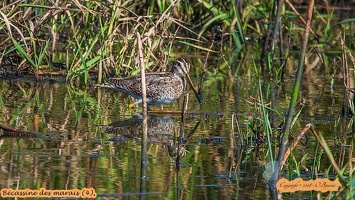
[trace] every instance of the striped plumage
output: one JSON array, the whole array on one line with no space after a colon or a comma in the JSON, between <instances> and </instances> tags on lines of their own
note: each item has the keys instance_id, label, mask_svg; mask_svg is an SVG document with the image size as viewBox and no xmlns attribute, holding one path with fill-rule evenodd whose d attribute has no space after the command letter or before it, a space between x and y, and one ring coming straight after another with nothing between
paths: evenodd
<instances>
[{"instance_id":1,"label":"striped plumage","mask_svg":"<svg viewBox=\"0 0 355 200\"><path fill-rule=\"evenodd\" d=\"M186 87L186 78L190 69L190 65L183 58L179 58L173 62L171 72L147 73L145 74L146 78L146 95L148 104L161 104L168 103L179 98ZM142 93L141 80L141 75L135 75L134 76L123 78L110 78L107 83L100 86L102 87L109 88L126 93L132 96L139 101L136 103L142 102L141 91Z\"/></svg>"}]
</instances>

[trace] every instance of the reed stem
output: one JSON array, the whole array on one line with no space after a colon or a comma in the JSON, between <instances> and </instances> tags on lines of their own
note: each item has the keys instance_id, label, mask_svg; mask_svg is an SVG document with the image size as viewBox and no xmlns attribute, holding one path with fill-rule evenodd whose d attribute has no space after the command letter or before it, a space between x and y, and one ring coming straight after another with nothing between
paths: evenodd
<instances>
[{"instance_id":1,"label":"reed stem","mask_svg":"<svg viewBox=\"0 0 355 200\"><path fill-rule=\"evenodd\" d=\"M310 32L310 26L311 24L314 5L314 0L311 0L308 9L306 25L305 31L303 37L299 62L297 72L296 79L294 85L290 103L289 106L288 113L286 117L286 121L282 133L282 138L280 146L278 153L278 166L275 166L273 177L268 181L272 191L276 191L276 181L278 180L279 174L281 170L283 158L285 154L288 147L289 129L290 131L291 124L295 110L297 100L298 96L304 69L304 63L309 34Z\"/></svg>"},{"instance_id":2,"label":"reed stem","mask_svg":"<svg viewBox=\"0 0 355 200\"><path fill-rule=\"evenodd\" d=\"M143 49L142 44L141 37L139 33L139 32L136 33L137 41L137 46L139 61L139 65L141 69L141 75L142 93L142 110L143 116L146 116L147 114L147 107L146 90L145 72L144 66Z\"/></svg>"}]
</instances>

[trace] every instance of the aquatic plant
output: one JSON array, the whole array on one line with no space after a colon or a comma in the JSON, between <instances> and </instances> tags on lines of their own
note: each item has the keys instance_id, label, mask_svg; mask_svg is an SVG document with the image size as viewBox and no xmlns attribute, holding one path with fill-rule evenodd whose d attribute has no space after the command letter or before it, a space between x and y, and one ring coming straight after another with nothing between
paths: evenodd
<instances>
[{"instance_id":1,"label":"aquatic plant","mask_svg":"<svg viewBox=\"0 0 355 200\"><path fill-rule=\"evenodd\" d=\"M195 65L192 71L199 81L200 88L213 86L224 87L221 91L222 96L235 95L232 90L237 84L237 80L247 77L257 80L256 86L252 89L250 100L246 100L250 106L251 116L245 115L245 120L231 121L241 126L246 125L246 130L242 132L241 143L247 147L266 145L266 160L274 164L279 146L280 138L284 139L283 150L288 150L293 131L301 126L297 122L303 106L296 107L302 84L307 84L304 74L316 71L324 72L326 80L331 80L331 86L340 74L344 79L344 98L342 111L343 117L352 118L355 112L354 103L354 74L352 70L355 64L352 50L354 45L352 25L355 20L351 18L337 22L336 9L327 4L323 7L315 7L312 22L303 18L303 13L299 12L294 2L286 0L284 5L281 1L211 1L201 0L194 2L186 0L168 1L164 0L142 1L59 1L55 2L39 0L31 3L20 1L4 1L0 10L0 36L1 66L12 61L12 68L8 73L26 73L35 74L38 80L41 74L51 75L60 74L65 75L68 82L78 81L87 84L92 80L100 82L111 76L128 76L140 72L137 48L137 32L142 36L142 51L145 63L143 65L147 71L165 71L169 59L182 56L189 57ZM82 101L79 105L72 105L77 125L85 114L91 116L88 107L97 103L84 92L80 97ZM274 104L276 88L282 88L285 81L295 81L292 93L285 92L285 101L282 106ZM305 157L298 158L291 153L289 169L299 174L301 165ZM231 110L235 108L222 101L218 109ZM320 166L319 160L322 153L315 157L313 169ZM119 101L101 95L97 92L98 99L109 101ZM340 164L337 170L339 178L345 166ZM292 79L296 68L293 63L298 63L297 79ZM331 154L329 147L322 150L329 158ZM251 159L254 155L248 151L245 160ZM111 109L104 107L100 112L107 114ZM352 175L353 171L349 170L351 186L354 182ZM303 45L299 48L305 29L308 34L304 36ZM94 118L98 122L101 116L97 113ZM284 156L285 152L280 150L279 157ZM282 113L288 113L285 119ZM221 94L210 94L215 97ZM284 126L283 133L279 128ZM251 62L245 63L246 58Z\"/></svg>"}]
</instances>

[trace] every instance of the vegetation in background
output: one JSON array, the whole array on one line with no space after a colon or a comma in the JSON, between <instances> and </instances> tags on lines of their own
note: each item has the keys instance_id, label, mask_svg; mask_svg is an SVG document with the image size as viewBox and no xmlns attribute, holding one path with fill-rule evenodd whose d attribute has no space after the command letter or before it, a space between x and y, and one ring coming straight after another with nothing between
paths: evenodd
<instances>
[{"instance_id":1,"label":"vegetation in background","mask_svg":"<svg viewBox=\"0 0 355 200\"><path fill-rule=\"evenodd\" d=\"M225 79L247 75L258 79L257 94L252 101L254 106L250 108L254 115L245 122L250 129L246 137L250 139L250 133L255 141L268 143L269 160L274 161L275 157L273 139L279 137L280 122L270 117L274 114L281 116L282 111L276 111L277 105L274 94L278 94L273 88L281 85L293 75L299 58L295 61L301 48L301 40L306 24L305 11L288 0L284 5L278 3L283 1L209 1L205 0L193 1L184 0L168 1L161 0L143 1L51 1L37 0L30 3L23 1L3 1L0 10L0 62L2 75L15 74L35 74L38 81L41 75L65 75L68 81L78 80L87 83L92 79L102 82L109 76L128 76L139 72L136 47L136 32L141 33L143 46L146 70L157 71L165 71L169 58L181 56L180 52L186 52L182 56L189 57L196 63L194 70L200 80L206 85L221 84L226 86L225 93L230 92L233 84ZM354 18L338 19L337 10L329 4L315 5L307 50L304 48L305 74L324 72L327 79L333 81L335 76L343 75L346 94L343 105L343 116L352 118L354 113L354 72L355 60L352 52L355 46L354 35ZM83 93L83 106L76 110L75 115L78 123L86 108L93 99L89 99ZM307 155L300 158L291 157L299 176L301 165ZM349 186L353 186L355 182L352 177L353 171L349 168ZM246 57L254 61L252 65L244 63ZM305 84L309 83L306 77L301 81ZM211 61L215 66L207 65L207 60ZM347 163L339 167L345 171ZM320 163L316 163L313 168L319 168ZM299 96L298 89L292 96ZM270 85L262 85L265 80ZM283 116L277 119L284 122ZM342 145L348 145L345 139ZM296 112L301 112L298 106ZM329 154L329 147L325 153ZM210 76L216 79L211 81ZM296 118L292 122L294 126ZM246 143L251 144L249 139Z\"/></svg>"},{"instance_id":2,"label":"vegetation in background","mask_svg":"<svg viewBox=\"0 0 355 200\"><path fill-rule=\"evenodd\" d=\"M146 68L154 71L165 70L167 62L170 57L176 57L180 49L184 49L197 55L202 54L207 55L206 59L222 55L223 60L230 66L230 60L223 56L232 52L245 52L249 50L256 51L257 55L262 61L259 67L264 73L276 78L280 81L286 69L287 58L294 45L301 41L297 35L302 33L304 18L289 1L280 14L282 17L277 31L273 31L276 18L276 2L240 1L212 1L200 0L196 2L191 2L186 0L166 1L82 1L37 1L25 3L21 1L5 2L0 10L0 37L1 65L11 63L15 65L11 72L23 72L29 70L37 74L45 73L50 74L64 74L70 79L81 77L86 83L93 73L100 81L107 76L125 76L137 73L139 69L136 64L136 31L141 34L145 52ZM318 22L313 22L314 26L311 31L314 41L315 48L325 48L336 39L339 35L331 35L330 29L339 29L340 25L331 28L330 22L334 20L333 8L329 5L316 12ZM352 20L348 19L339 23L349 28L344 30L344 35L349 37L352 30L349 26ZM328 57L323 53L325 64L329 63ZM242 53L237 53L236 59L244 57ZM329 15L325 15L320 12L325 10ZM247 46L248 42L254 46ZM349 47L355 45L350 42ZM318 30L316 35L313 29ZM264 59L267 63L264 68ZM324 32L323 36L317 35ZM278 64L277 59L281 60Z\"/></svg>"},{"instance_id":3,"label":"vegetation in background","mask_svg":"<svg viewBox=\"0 0 355 200\"><path fill-rule=\"evenodd\" d=\"M147 68L155 71L164 70L169 57L174 57L177 48L183 44L204 52L225 50L210 45L217 40L232 38L228 50L235 48L242 50L244 37L240 19L233 1L224 3L227 5L212 5L203 1L192 5L189 1L114 1L110 2L92 1L85 1L82 5L77 1L59 1L55 4L47 1L36 1L30 4L26 4L20 1L5 4L0 10L1 22L0 27L2 42L0 46L3 53L3 60L11 59L16 66L16 72L22 72L29 69L38 74L40 69L45 68L45 72L51 74L56 71L53 67L59 66L66 69L64 73L70 79L81 76L86 83L89 79L89 73L92 72L99 75L99 80L106 75L127 76L140 70L136 67L136 44L135 33L140 31L145 49L144 54ZM223 36L225 30L231 36ZM39 53L42 59L36 60ZM221 10L217 8L229 8Z\"/></svg>"}]
</instances>

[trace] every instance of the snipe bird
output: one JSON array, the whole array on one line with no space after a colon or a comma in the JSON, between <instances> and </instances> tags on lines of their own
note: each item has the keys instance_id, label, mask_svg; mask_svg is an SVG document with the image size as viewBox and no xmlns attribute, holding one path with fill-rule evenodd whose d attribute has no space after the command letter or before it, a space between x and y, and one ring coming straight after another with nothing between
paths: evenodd
<instances>
[{"instance_id":1,"label":"snipe bird","mask_svg":"<svg viewBox=\"0 0 355 200\"><path fill-rule=\"evenodd\" d=\"M190 78L188 74L190 69L190 65L184 58L179 58L173 62L171 72L160 72L146 73L146 92L147 104L164 104L169 103L179 98L183 92L186 87L186 81L190 84L194 91L195 95L197 95L193 86ZM141 75L134 75L134 76L123 78L110 78L106 84L98 85L105 88L109 88L126 93L137 99L136 103L140 103L142 100L142 90Z\"/></svg>"}]
</instances>

